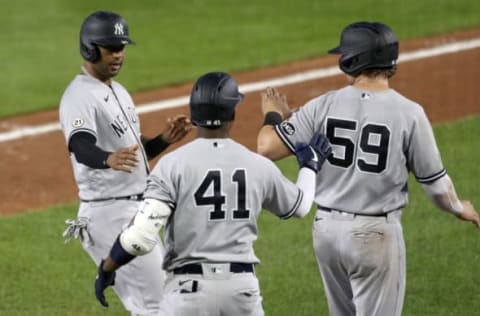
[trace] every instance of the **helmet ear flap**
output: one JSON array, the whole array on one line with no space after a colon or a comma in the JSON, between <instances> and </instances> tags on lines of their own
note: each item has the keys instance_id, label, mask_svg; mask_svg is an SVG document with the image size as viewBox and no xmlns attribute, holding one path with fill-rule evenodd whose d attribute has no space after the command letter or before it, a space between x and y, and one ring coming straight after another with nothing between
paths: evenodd
<instances>
[{"instance_id":1,"label":"helmet ear flap","mask_svg":"<svg viewBox=\"0 0 480 316\"><path fill-rule=\"evenodd\" d=\"M87 46L82 43L80 45L80 52L83 58L88 61L93 62L95 62L99 60L100 58L100 51L97 45L92 45L92 48L87 47Z\"/></svg>"},{"instance_id":2,"label":"helmet ear flap","mask_svg":"<svg viewBox=\"0 0 480 316\"><path fill-rule=\"evenodd\" d=\"M358 71L357 66L359 63L359 56L353 56L355 57L347 58L340 58L339 63L340 69L344 72L351 75L356 75L357 71Z\"/></svg>"}]
</instances>

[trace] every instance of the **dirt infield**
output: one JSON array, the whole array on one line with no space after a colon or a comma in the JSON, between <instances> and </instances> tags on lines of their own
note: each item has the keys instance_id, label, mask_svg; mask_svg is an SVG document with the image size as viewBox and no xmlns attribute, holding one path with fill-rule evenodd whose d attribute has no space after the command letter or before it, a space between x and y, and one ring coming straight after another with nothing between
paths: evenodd
<instances>
[{"instance_id":1,"label":"dirt infield","mask_svg":"<svg viewBox=\"0 0 480 316\"><path fill-rule=\"evenodd\" d=\"M42 209L55 204L76 201L77 192L63 136L59 130L51 133L0 143L0 172L1 176L0 205L0 214L11 214L29 209ZM480 63L480 49L473 49L457 53L447 54L431 58L402 63L391 85L396 90L424 106L428 116L434 123L458 118L473 114L480 114L480 86L477 80ZM245 100L237 112L237 120L232 134L233 138L255 150L256 134L262 122L259 105L260 97L259 92L247 94ZM333 56L296 62L280 66L233 74L240 84L267 79L303 71L336 65L337 58ZM288 94L289 103L293 106L299 106L311 98L331 89L335 89L345 85L345 77L341 75L333 77L284 86L278 89ZM466 39L480 38L480 29L400 43L401 52L430 47ZM52 111L0 121L0 132L5 132L20 127L43 124L58 121L58 111ZM145 135L157 134L167 116L182 113L188 114L188 107L177 108L141 115L142 131ZM134 95L134 100L138 104L189 94L192 82L184 85L164 88ZM190 140L194 135L190 135L185 141Z\"/></svg>"}]
</instances>

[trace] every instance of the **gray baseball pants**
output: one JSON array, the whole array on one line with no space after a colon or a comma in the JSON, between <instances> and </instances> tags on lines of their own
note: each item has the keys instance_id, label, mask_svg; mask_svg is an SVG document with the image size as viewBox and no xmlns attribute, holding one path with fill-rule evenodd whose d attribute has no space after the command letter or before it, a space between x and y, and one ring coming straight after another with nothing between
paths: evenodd
<instances>
[{"instance_id":1,"label":"gray baseball pants","mask_svg":"<svg viewBox=\"0 0 480 316\"><path fill-rule=\"evenodd\" d=\"M333 210L327 211L317 210L313 230L313 243L317 260L328 302L330 316L401 316L405 290L406 276L406 263L405 246L401 224L401 210L394 211L385 216L377 217L350 214Z\"/></svg>"}]
</instances>

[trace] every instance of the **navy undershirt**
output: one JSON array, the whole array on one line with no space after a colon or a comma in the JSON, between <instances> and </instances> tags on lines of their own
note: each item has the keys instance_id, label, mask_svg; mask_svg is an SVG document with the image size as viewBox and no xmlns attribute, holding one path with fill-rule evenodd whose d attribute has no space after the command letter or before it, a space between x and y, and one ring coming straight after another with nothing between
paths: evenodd
<instances>
[{"instance_id":1,"label":"navy undershirt","mask_svg":"<svg viewBox=\"0 0 480 316\"><path fill-rule=\"evenodd\" d=\"M87 132L77 132L70 138L69 149L75 156L77 161L91 168L98 169L106 169L110 167L106 163L107 158L111 152L104 151L96 145L97 140L95 136ZM156 136L158 137L146 140L144 145L145 151L150 159L154 158L168 147L170 144L164 141L161 135Z\"/></svg>"}]
</instances>

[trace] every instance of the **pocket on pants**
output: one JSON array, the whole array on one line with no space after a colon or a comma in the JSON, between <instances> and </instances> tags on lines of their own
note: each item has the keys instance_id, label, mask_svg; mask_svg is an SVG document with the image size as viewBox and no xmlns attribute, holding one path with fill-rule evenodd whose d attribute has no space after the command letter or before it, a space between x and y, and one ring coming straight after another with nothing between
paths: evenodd
<instances>
[{"instance_id":1,"label":"pocket on pants","mask_svg":"<svg viewBox=\"0 0 480 316\"><path fill-rule=\"evenodd\" d=\"M234 305L236 305L237 309L240 314L238 315L264 315L262 304L262 299L259 288L247 288L238 290L235 294L234 301Z\"/></svg>"},{"instance_id":2,"label":"pocket on pants","mask_svg":"<svg viewBox=\"0 0 480 316\"><path fill-rule=\"evenodd\" d=\"M167 291L164 295L162 300L160 304L160 310L166 315L177 316L207 316L208 312L205 303L206 298L204 294L200 292L190 293L180 293L180 290L174 290L172 291Z\"/></svg>"},{"instance_id":3,"label":"pocket on pants","mask_svg":"<svg viewBox=\"0 0 480 316\"><path fill-rule=\"evenodd\" d=\"M355 249L351 253L351 255L357 258L356 261L361 262L365 269L369 268L374 269L383 266L387 264L391 246L391 239L388 233L384 228L383 225L370 225L372 226L361 227L357 227L350 232L350 238L352 245L351 249Z\"/></svg>"},{"instance_id":4,"label":"pocket on pants","mask_svg":"<svg viewBox=\"0 0 480 316\"><path fill-rule=\"evenodd\" d=\"M315 217L313 224L313 233L320 233L322 234L328 232L328 223L327 225L328 218L317 214Z\"/></svg>"}]
</instances>

